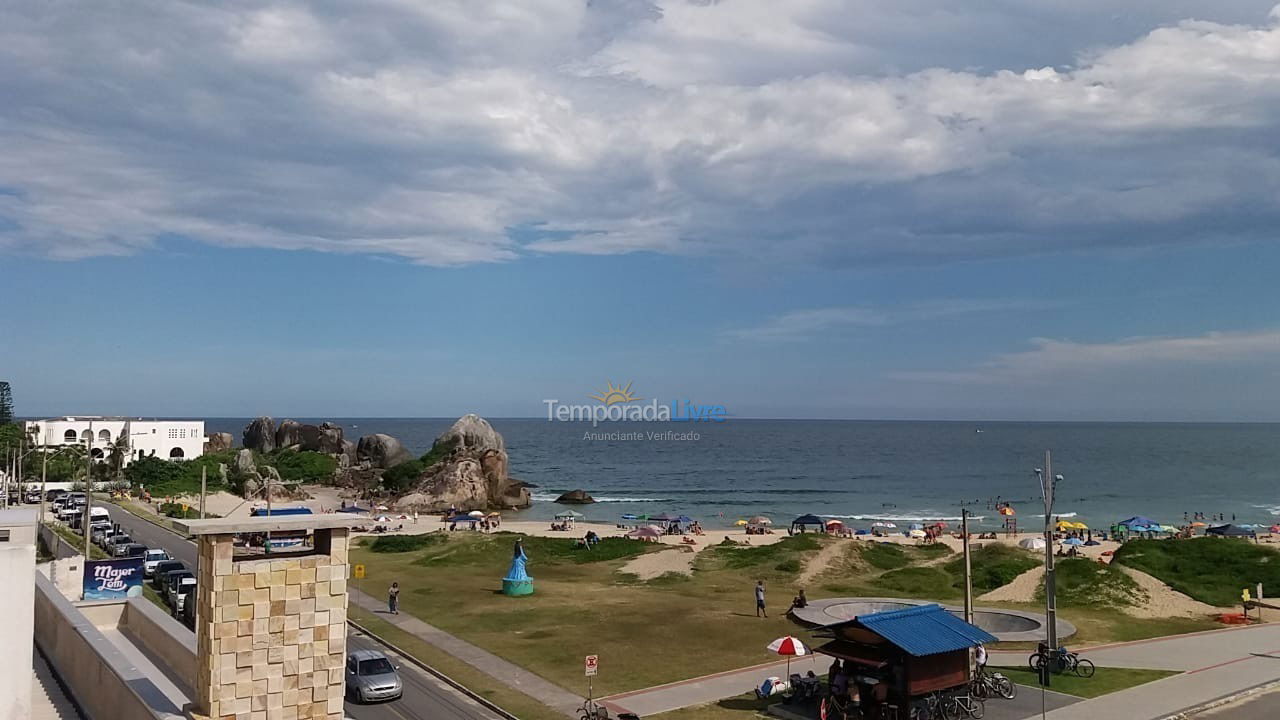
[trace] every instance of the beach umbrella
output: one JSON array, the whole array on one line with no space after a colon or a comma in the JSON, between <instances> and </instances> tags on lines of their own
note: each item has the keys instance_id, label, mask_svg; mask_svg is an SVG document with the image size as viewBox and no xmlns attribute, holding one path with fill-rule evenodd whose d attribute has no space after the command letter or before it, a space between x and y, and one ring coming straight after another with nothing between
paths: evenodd
<instances>
[{"instance_id":1,"label":"beach umbrella","mask_svg":"<svg viewBox=\"0 0 1280 720\"><path fill-rule=\"evenodd\" d=\"M1154 525L1158 527L1158 523L1143 516L1134 516L1119 522L1118 525L1124 526L1132 530L1140 532L1147 532L1150 527Z\"/></svg>"},{"instance_id":2,"label":"beach umbrella","mask_svg":"<svg viewBox=\"0 0 1280 720\"><path fill-rule=\"evenodd\" d=\"M1075 529L1075 526L1073 522L1064 520L1062 520L1056 523L1056 529L1060 531L1062 530Z\"/></svg>"},{"instance_id":3,"label":"beach umbrella","mask_svg":"<svg viewBox=\"0 0 1280 720\"><path fill-rule=\"evenodd\" d=\"M1019 547L1030 550L1044 550L1046 546L1043 538L1037 537L1031 537L1029 538L1025 538L1018 543Z\"/></svg>"},{"instance_id":4,"label":"beach umbrella","mask_svg":"<svg viewBox=\"0 0 1280 720\"><path fill-rule=\"evenodd\" d=\"M772 521L768 518L763 516L756 516L751 518L748 522L748 524L755 525L771 525Z\"/></svg>"},{"instance_id":5,"label":"beach umbrella","mask_svg":"<svg viewBox=\"0 0 1280 720\"><path fill-rule=\"evenodd\" d=\"M1090 539L1084 543L1084 545L1089 546L1097 546L1101 544L1099 541L1094 540Z\"/></svg>"},{"instance_id":6,"label":"beach umbrella","mask_svg":"<svg viewBox=\"0 0 1280 720\"><path fill-rule=\"evenodd\" d=\"M386 505L378 505L375 510L384 511L385 511L389 509Z\"/></svg>"},{"instance_id":7,"label":"beach umbrella","mask_svg":"<svg viewBox=\"0 0 1280 720\"><path fill-rule=\"evenodd\" d=\"M923 525L920 523L912 523L908 526L910 530L923 530Z\"/></svg>"},{"instance_id":8,"label":"beach umbrella","mask_svg":"<svg viewBox=\"0 0 1280 720\"><path fill-rule=\"evenodd\" d=\"M496 511L495 512L491 512L485 517L501 517L501 513Z\"/></svg>"},{"instance_id":9,"label":"beach umbrella","mask_svg":"<svg viewBox=\"0 0 1280 720\"><path fill-rule=\"evenodd\" d=\"M679 515L674 521L680 524L688 524L693 522L693 519L685 515Z\"/></svg>"},{"instance_id":10,"label":"beach umbrella","mask_svg":"<svg viewBox=\"0 0 1280 720\"><path fill-rule=\"evenodd\" d=\"M1062 544L1072 546L1080 546L1085 544L1085 541L1078 538L1069 538L1064 540Z\"/></svg>"},{"instance_id":11,"label":"beach umbrella","mask_svg":"<svg viewBox=\"0 0 1280 720\"><path fill-rule=\"evenodd\" d=\"M652 526L644 526L626 533L625 537L635 539L651 539L655 540L661 537L662 533Z\"/></svg>"},{"instance_id":12,"label":"beach umbrella","mask_svg":"<svg viewBox=\"0 0 1280 720\"><path fill-rule=\"evenodd\" d=\"M810 654L810 650L799 640L791 636L785 636L775 640L767 646L767 649L779 655L787 656L787 678L790 678L789 667L790 658L794 656L802 656Z\"/></svg>"},{"instance_id":13,"label":"beach umbrella","mask_svg":"<svg viewBox=\"0 0 1280 720\"><path fill-rule=\"evenodd\" d=\"M1272 533L1280 533L1280 525L1273 525L1268 529Z\"/></svg>"},{"instance_id":14,"label":"beach umbrella","mask_svg":"<svg viewBox=\"0 0 1280 720\"><path fill-rule=\"evenodd\" d=\"M485 512L478 510L474 510L466 514L472 517L481 518L485 516Z\"/></svg>"},{"instance_id":15,"label":"beach umbrella","mask_svg":"<svg viewBox=\"0 0 1280 720\"><path fill-rule=\"evenodd\" d=\"M556 514L554 519L571 519L575 520L585 518L583 514L570 510L566 510Z\"/></svg>"},{"instance_id":16,"label":"beach umbrella","mask_svg":"<svg viewBox=\"0 0 1280 720\"><path fill-rule=\"evenodd\" d=\"M1207 525L1206 523L1198 521L1195 521L1190 524L1190 527L1206 527Z\"/></svg>"},{"instance_id":17,"label":"beach umbrella","mask_svg":"<svg viewBox=\"0 0 1280 720\"><path fill-rule=\"evenodd\" d=\"M825 524L828 528L835 527L843 527L844 523L838 519L828 519Z\"/></svg>"},{"instance_id":18,"label":"beach umbrella","mask_svg":"<svg viewBox=\"0 0 1280 720\"><path fill-rule=\"evenodd\" d=\"M872 523L872 527L891 528L895 528L897 527L894 523L885 521L878 521Z\"/></svg>"},{"instance_id":19,"label":"beach umbrella","mask_svg":"<svg viewBox=\"0 0 1280 720\"><path fill-rule=\"evenodd\" d=\"M909 531L908 535L913 538L922 538L926 537L926 533L920 529L914 529Z\"/></svg>"},{"instance_id":20,"label":"beach umbrella","mask_svg":"<svg viewBox=\"0 0 1280 720\"><path fill-rule=\"evenodd\" d=\"M744 526L748 524L747 520L741 519L740 519L735 522L736 527L737 526Z\"/></svg>"}]
</instances>

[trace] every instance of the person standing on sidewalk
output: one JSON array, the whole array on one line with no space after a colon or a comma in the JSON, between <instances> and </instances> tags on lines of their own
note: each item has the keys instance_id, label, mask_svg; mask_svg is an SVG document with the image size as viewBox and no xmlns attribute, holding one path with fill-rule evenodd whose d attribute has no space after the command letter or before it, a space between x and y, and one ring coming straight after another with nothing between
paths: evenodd
<instances>
[{"instance_id":1,"label":"person standing on sidewalk","mask_svg":"<svg viewBox=\"0 0 1280 720\"><path fill-rule=\"evenodd\" d=\"M400 590L398 582L393 582L388 591L388 604L389 612L393 614L398 614L398 597Z\"/></svg>"},{"instance_id":2,"label":"person standing on sidewalk","mask_svg":"<svg viewBox=\"0 0 1280 720\"><path fill-rule=\"evenodd\" d=\"M763 580L758 580L755 588L756 612L757 617L763 617L767 618L765 599L765 590L763 584Z\"/></svg>"}]
</instances>

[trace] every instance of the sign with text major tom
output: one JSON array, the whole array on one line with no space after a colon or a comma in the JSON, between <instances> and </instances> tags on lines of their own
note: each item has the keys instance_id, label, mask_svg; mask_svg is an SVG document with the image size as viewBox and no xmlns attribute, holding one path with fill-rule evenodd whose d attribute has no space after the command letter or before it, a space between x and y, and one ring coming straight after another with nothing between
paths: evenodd
<instances>
[{"instance_id":1,"label":"sign with text major tom","mask_svg":"<svg viewBox=\"0 0 1280 720\"><path fill-rule=\"evenodd\" d=\"M122 599L130 597L141 597L143 593L143 558L138 558L117 560L86 562L83 583L83 600L101 600Z\"/></svg>"}]
</instances>

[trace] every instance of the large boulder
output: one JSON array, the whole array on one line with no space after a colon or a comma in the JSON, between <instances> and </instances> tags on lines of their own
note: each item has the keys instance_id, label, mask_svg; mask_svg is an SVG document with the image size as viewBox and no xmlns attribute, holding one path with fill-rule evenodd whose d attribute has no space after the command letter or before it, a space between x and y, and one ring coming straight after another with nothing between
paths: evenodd
<instances>
[{"instance_id":1,"label":"large boulder","mask_svg":"<svg viewBox=\"0 0 1280 720\"><path fill-rule=\"evenodd\" d=\"M274 435L275 441L275 447L281 449L302 445L302 424L292 419L285 419L279 425L276 430Z\"/></svg>"},{"instance_id":2,"label":"large boulder","mask_svg":"<svg viewBox=\"0 0 1280 720\"><path fill-rule=\"evenodd\" d=\"M264 453L273 451L277 446L275 440L276 433L273 418L263 416L255 419L246 427L243 433L243 447L252 450L257 450Z\"/></svg>"},{"instance_id":3,"label":"large boulder","mask_svg":"<svg viewBox=\"0 0 1280 720\"><path fill-rule=\"evenodd\" d=\"M323 422L319 426L311 425L301 425L300 432L302 449L327 454L338 454L344 452L343 428L329 422Z\"/></svg>"},{"instance_id":4,"label":"large boulder","mask_svg":"<svg viewBox=\"0 0 1280 720\"><path fill-rule=\"evenodd\" d=\"M360 437L356 450L356 455L359 460L369 462L372 467L386 469L413 459L411 455L396 438L385 434L375 434Z\"/></svg>"},{"instance_id":5,"label":"large boulder","mask_svg":"<svg viewBox=\"0 0 1280 720\"><path fill-rule=\"evenodd\" d=\"M577 489L565 493L559 496L554 502L564 504L590 504L596 502L594 498L584 490Z\"/></svg>"},{"instance_id":6,"label":"large boulder","mask_svg":"<svg viewBox=\"0 0 1280 720\"><path fill-rule=\"evenodd\" d=\"M231 433L223 432L214 432L207 435L204 448L205 454L229 451L233 447L234 439Z\"/></svg>"},{"instance_id":7,"label":"large boulder","mask_svg":"<svg viewBox=\"0 0 1280 720\"><path fill-rule=\"evenodd\" d=\"M252 451L247 448L243 448L236 455L233 466L235 471L241 474L247 474L256 473L257 469Z\"/></svg>"},{"instance_id":8,"label":"large boulder","mask_svg":"<svg viewBox=\"0 0 1280 720\"><path fill-rule=\"evenodd\" d=\"M453 506L470 509L527 507L531 502L530 494L523 484L511 478L508 473L509 462L502 436L485 420L477 415L470 414L461 418L448 430L435 440L431 449L424 458L430 463L409 492L398 503L405 508L436 510Z\"/></svg>"}]
</instances>

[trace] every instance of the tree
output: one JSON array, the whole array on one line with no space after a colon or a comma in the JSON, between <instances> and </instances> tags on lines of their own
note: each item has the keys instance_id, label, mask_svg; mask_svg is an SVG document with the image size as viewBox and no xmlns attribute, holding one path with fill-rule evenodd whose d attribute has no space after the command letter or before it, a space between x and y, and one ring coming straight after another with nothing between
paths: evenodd
<instances>
[{"instance_id":1,"label":"tree","mask_svg":"<svg viewBox=\"0 0 1280 720\"><path fill-rule=\"evenodd\" d=\"M5 425L13 422L13 403L10 383L6 381L0 381L0 425Z\"/></svg>"}]
</instances>

